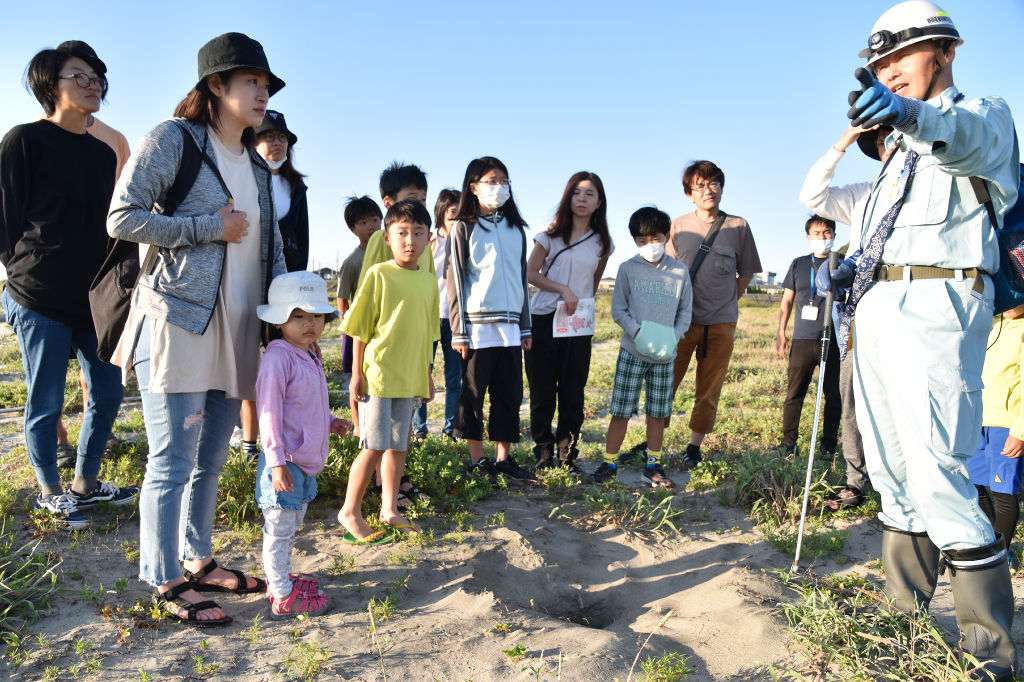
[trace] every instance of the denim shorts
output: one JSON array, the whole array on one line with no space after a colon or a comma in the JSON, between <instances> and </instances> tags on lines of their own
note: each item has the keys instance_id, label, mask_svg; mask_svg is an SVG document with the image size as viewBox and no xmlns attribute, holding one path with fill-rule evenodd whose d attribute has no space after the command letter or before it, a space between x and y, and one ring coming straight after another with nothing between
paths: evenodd
<instances>
[{"instance_id":1,"label":"denim shorts","mask_svg":"<svg viewBox=\"0 0 1024 682\"><path fill-rule=\"evenodd\" d=\"M272 479L273 468L267 466L264 453L260 452L257 468L256 496L258 505L261 509L272 508L298 510L316 498L318 490L316 476L307 474L298 466L292 462L285 463L292 478L292 492L277 491L273 488Z\"/></svg>"}]
</instances>

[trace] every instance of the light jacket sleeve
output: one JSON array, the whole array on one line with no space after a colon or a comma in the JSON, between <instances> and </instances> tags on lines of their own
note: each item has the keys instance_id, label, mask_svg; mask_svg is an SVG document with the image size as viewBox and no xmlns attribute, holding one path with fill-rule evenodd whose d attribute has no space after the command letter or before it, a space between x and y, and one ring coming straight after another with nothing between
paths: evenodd
<instances>
[{"instance_id":1,"label":"light jacket sleeve","mask_svg":"<svg viewBox=\"0 0 1024 682\"><path fill-rule=\"evenodd\" d=\"M455 225L450 233L446 244L447 254L446 286L449 306L449 319L452 335L452 344L469 344L469 335L465 325L465 295L463 290L465 270L468 256L468 248L469 228L465 222L459 221Z\"/></svg>"},{"instance_id":2,"label":"light jacket sleeve","mask_svg":"<svg viewBox=\"0 0 1024 682\"><path fill-rule=\"evenodd\" d=\"M955 88L939 95L938 101L922 102L916 122L909 127L901 128L908 147L923 155L933 155L941 168L951 175L963 177L977 176L989 181L989 190L996 205L1002 213L1016 202L1019 179L1019 153L1012 116L1008 106L1002 99L995 97L973 100L959 105L954 102Z\"/></svg>"},{"instance_id":3,"label":"light jacket sleeve","mask_svg":"<svg viewBox=\"0 0 1024 682\"><path fill-rule=\"evenodd\" d=\"M830 146L827 153L812 165L805 179L799 195L799 200L804 206L817 215L849 225L855 229L859 228L861 217L855 214L855 206L871 192L871 183L856 183L843 186L830 186L838 164L845 154Z\"/></svg>"},{"instance_id":4,"label":"light jacket sleeve","mask_svg":"<svg viewBox=\"0 0 1024 682\"><path fill-rule=\"evenodd\" d=\"M527 257L527 242L525 232L525 228L520 228L522 239L521 264L521 274L523 290L523 303L519 321L521 339L531 338L532 334L532 320L530 310L530 302L528 278Z\"/></svg>"},{"instance_id":5,"label":"light jacket sleeve","mask_svg":"<svg viewBox=\"0 0 1024 682\"><path fill-rule=\"evenodd\" d=\"M288 373L286 354L276 352L269 348L262 358L256 385L256 400L259 423L259 430L268 467L283 466L288 459L285 451L283 417Z\"/></svg>"},{"instance_id":6,"label":"light jacket sleeve","mask_svg":"<svg viewBox=\"0 0 1024 682\"><path fill-rule=\"evenodd\" d=\"M224 231L223 221L218 214L191 216L168 216L152 213L153 206L164 196L174 182L182 159L184 140L182 127L173 121L164 121L143 138L135 152L129 159L116 185L107 220L107 231L111 237L168 248L185 247L222 240Z\"/></svg>"},{"instance_id":7,"label":"light jacket sleeve","mask_svg":"<svg viewBox=\"0 0 1024 682\"><path fill-rule=\"evenodd\" d=\"M677 342L685 335L689 328L691 322L692 310L692 285L688 270L684 264L680 263L680 267L683 273L682 285L674 325Z\"/></svg>"},{"instance_id":8,"label":"light jacket sleeve","mask_svg":"<svg viewBox=\"0 0 1024 682\"><path fill-rule=\"evenodd\" d=\"M613 293L611 309L613 319L624 331L630 338L634 337L640 328L640 323L629 314L628 307L630 296L630 286L629 279L626 274L627 264L623 262L620 266L616 276L616 281Z\"/></svg>"}]
</instances>

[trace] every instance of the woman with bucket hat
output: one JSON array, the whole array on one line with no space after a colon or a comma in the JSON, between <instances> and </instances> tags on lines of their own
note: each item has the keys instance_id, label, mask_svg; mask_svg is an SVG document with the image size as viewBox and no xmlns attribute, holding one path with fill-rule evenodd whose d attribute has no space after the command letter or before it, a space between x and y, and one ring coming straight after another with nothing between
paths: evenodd
<instances>
[{"instance_id":1,"label":"woman with bucket hat","mask_svg":"<svg viewBox=\"0 0 1024 682\"><path fill-rule=\"evenodd\" d=\"M270 168L276 218L282 239L285 262L288 272L306 271L308 258L309 236L309 217L304 176L295 169L292 162L293 149L298 137L288 128L283 113L268 109L262 123L255 130L256 141L255 148ZM251 459L256 459L259 453L258 432L258 420L254 402L246 400L242 402L241 418L242 451Z\"/></svg>"},{"instance_id":2,"label":"woman with bucket hat","mask_svg":"<svg viewBox=\"0 0 1024 682\"><path fill-rule=\"evenodd\" d=\"M272 71L260 43L240 33L226 33L206 43L198 52L199 81L175 109L175 118L161 123L143 138L117 184L107 223L109 235L139 243L142 251L154 253L135 287L129 319L114 357L125 373L134 367L139 383L150 450L140 501L140 578L156 587L156 597L175 619L201 627L226 625L232 620L214 601L203 600L199 592L263 593L265 581L219 567L212 557L211 539L219 476L229 451L229 439L243 399L254 399L259 356L260 326L255 313L274 275L286 272L274 208L271 174L264 160L255 151L253 129L262 122L269 98L285 85ZM185 144L196 146L202 163L186 195L169 215L153 212L154 206L163 206L185 156Z\"/></svg>"}]
</instances>

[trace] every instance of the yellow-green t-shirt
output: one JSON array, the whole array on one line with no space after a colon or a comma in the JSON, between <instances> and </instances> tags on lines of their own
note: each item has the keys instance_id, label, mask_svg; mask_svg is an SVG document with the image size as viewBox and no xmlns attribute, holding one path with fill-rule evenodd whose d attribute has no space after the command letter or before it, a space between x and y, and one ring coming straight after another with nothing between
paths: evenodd
<instances>
[{"instance_id":1,"label":"yellow-green t-shirt","mask_svg":"<svg viewBox=\"0 0 1024 682\"><path fill-rule=\"evenodd\" d=\"M367 244L357 285L356 292L365 279L370 268L375 265L389 261L394 257L390 245L384 242L384 230L379 230L373 234ZM427 247L416 262L421 271L427 271L435 277L435 287L436 285L436 274L431 250Z\"/></svg>"},{"instance_id":2,"label":"yellow-green t-shirt","mask_svg":"<svg viewBox=\"0 0 1024 682\"><path fill-rule=\"evenodd\" d=\"M432 343L440 339L439 294L434 275L421 266L419 270L407 270L389 260L369 268L357 295L344 320L343 332L366 343L363 366L367 393L375 397L388 398L429 397L428 371L431 363Z\"/></svg>"}]
</instances>

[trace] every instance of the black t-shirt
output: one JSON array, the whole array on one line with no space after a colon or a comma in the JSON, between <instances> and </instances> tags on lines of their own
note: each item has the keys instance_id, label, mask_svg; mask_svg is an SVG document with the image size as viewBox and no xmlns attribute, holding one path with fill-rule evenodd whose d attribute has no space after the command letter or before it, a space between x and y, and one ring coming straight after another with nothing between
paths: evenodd
<instances>
[{"instance_id":1,"label":"black t-shirt","mask_svg":"<svg viewBox=\"0 0 1024 682\"><path fill-rule=\"evenodd\" d=\"M815 274L820 266L828 258L816 258L809 254L793 260L783 282L783 288L795 291L795 295L792 314L794 318L794 326L793 339L820 339L825 313L825 292L816 290L813 284L812 267ZM812 303L817 307L817 316L815 320L803 320L803 310L805 306Z\"/></svg>"},{"instance_id":2,"label":"black t-shirt","mask_svg":"<svg viewBox=\"0 0 1024 682\"><path fill-rule=\"evenodd\" d=\"M9 294L19 305L79 329L93 328L88 301L88 288L106 255L108 240L105 225L115 179L116 155L107 144L88 134L73 134L46 119L13 127L0 143L0 260L7 269Z\"/></svg>"}]
</instances>

